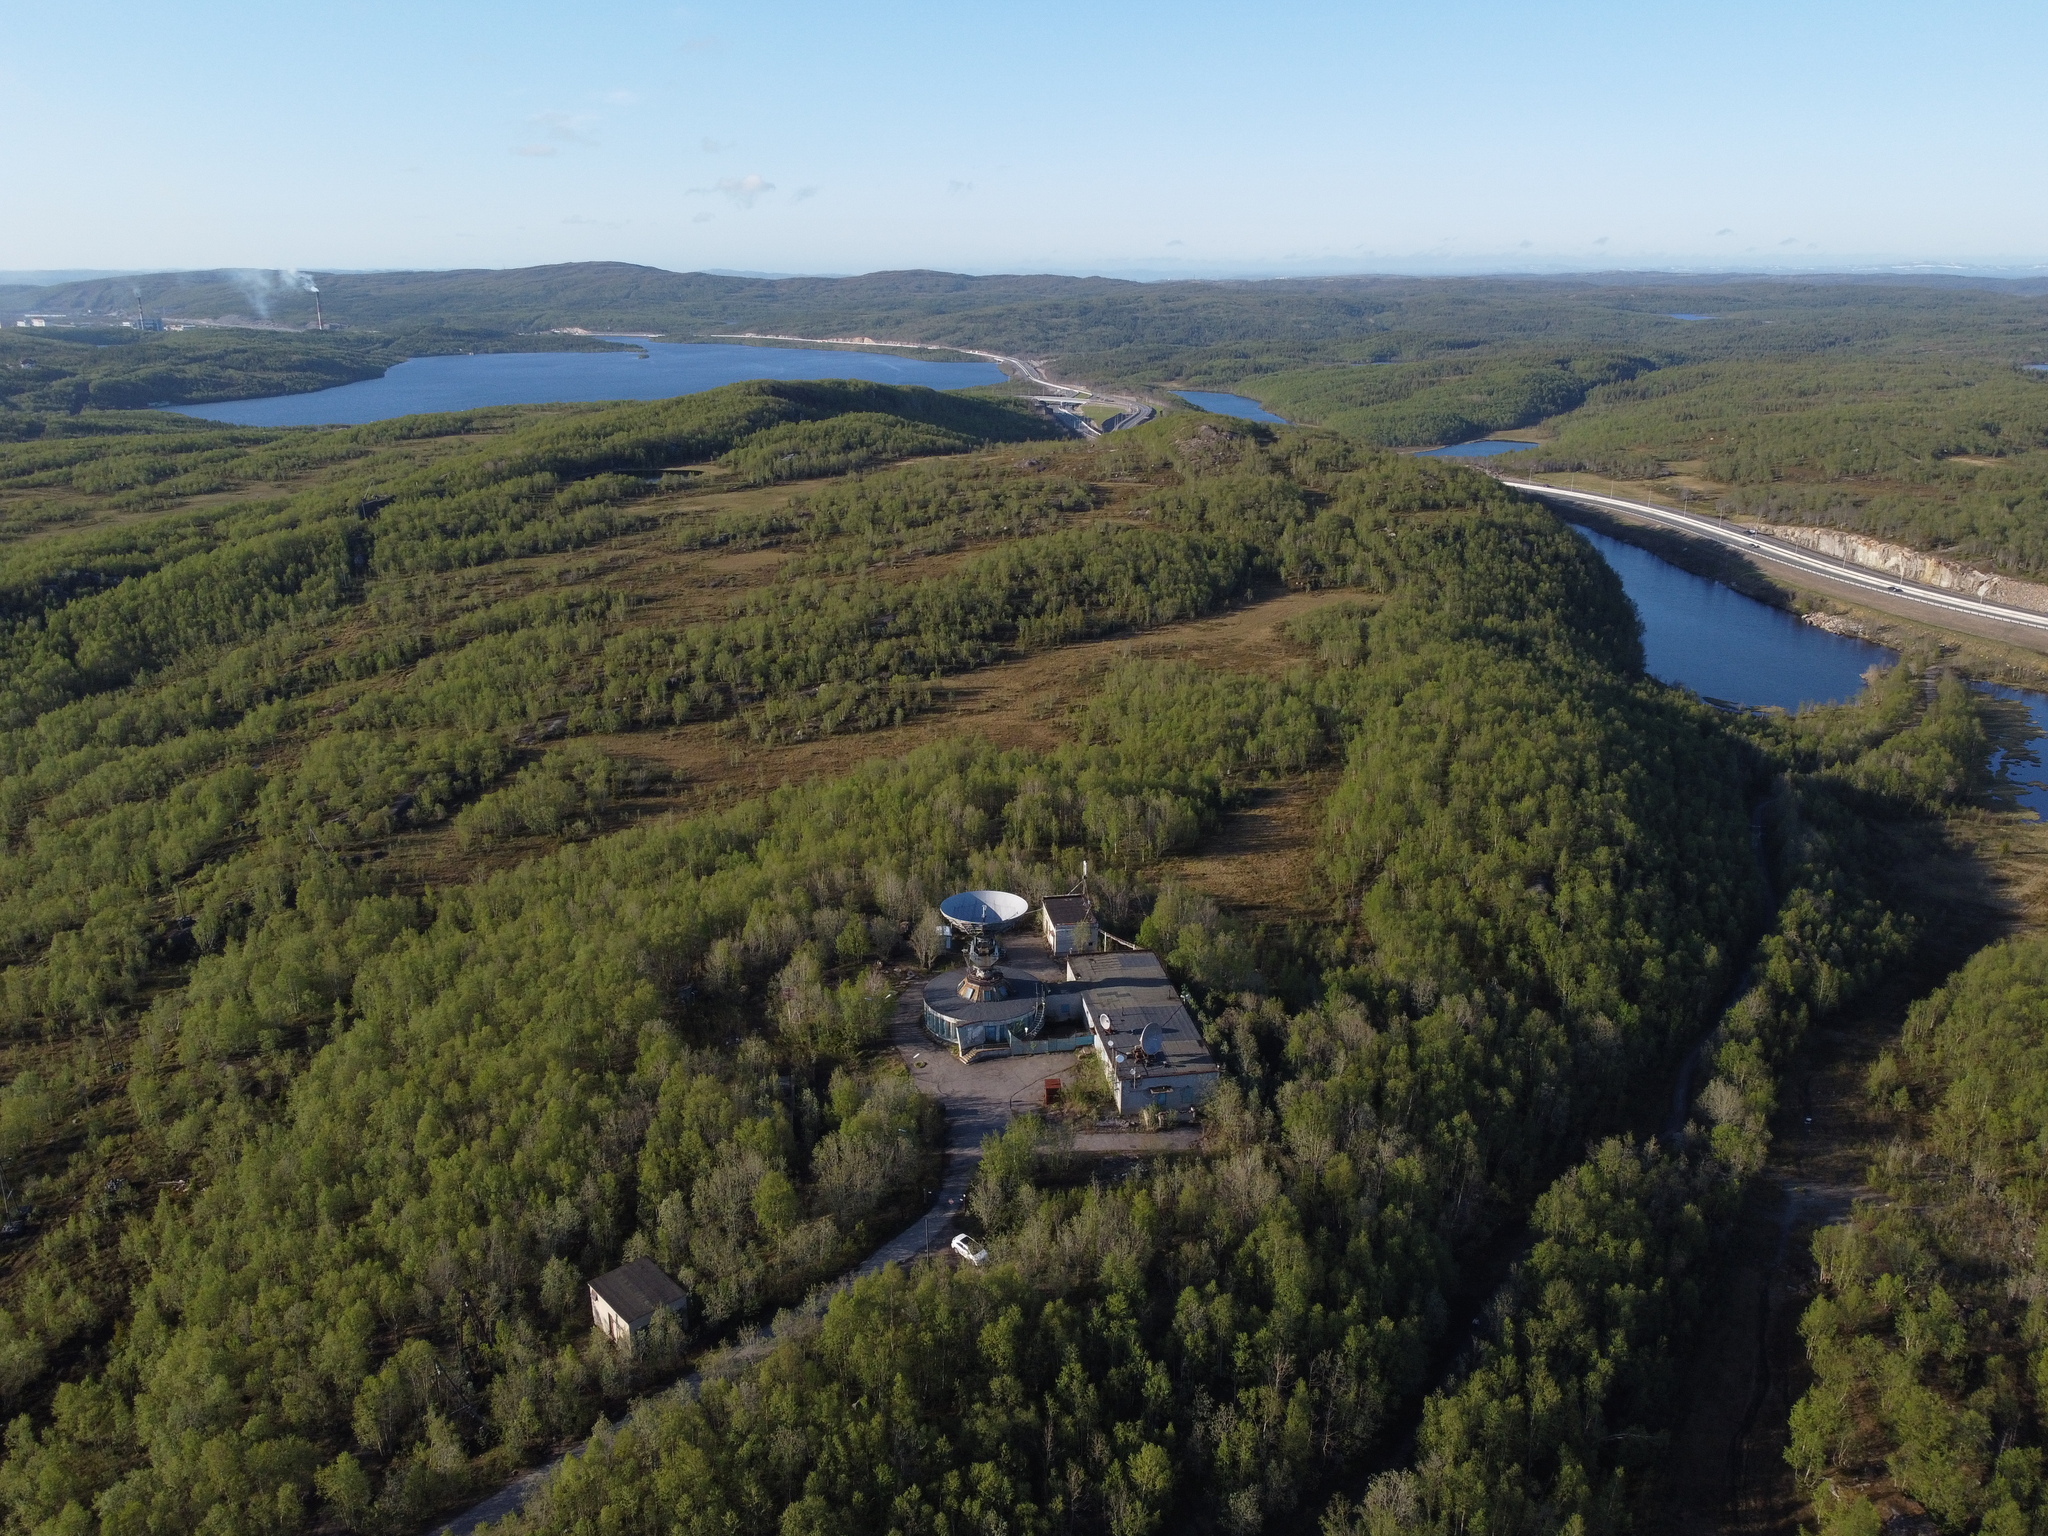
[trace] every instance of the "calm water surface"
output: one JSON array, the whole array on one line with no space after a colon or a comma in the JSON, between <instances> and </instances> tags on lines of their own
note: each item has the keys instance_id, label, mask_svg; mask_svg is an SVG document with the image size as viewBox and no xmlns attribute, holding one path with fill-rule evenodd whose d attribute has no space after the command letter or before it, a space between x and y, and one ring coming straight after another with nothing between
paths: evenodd
<instances>
[{"instance_id":1,"label":"calm water surface","mask_svg":"<svg viewBox=\"0 0 2048 1536\"><path fill-rule=\"evenodd\" d=\"M1285 424L1284 419L1265 410L1258 402L1247 397L1228 393L1186 390L1174 392L1187 401L1211 413L1258 421Z\"/></svg>"},{"instance_id":2,"label":"calm water surface","mask_svg":"<svg viewBox=\"0 0 2048 1536\"><path fill-rule=\"evenodd\" d=\"M1805 703L1843 702L1859 692L1866 668L1896 661L1896 653L1880 645L1830 634L1718 583L1682 570L1645 551L1576 525L1571 526L1608 560L1642 617L1647 666L1652 675L1719 701L1794 709ZM2044 779L2039 743L2048 737L2048 694L1981 682L1981 691L2019 705L2033 724L2034 734L2004 729L1990 767L2003 774L2017 804L2048 820L2048 779Z\"/></svg>"},{"instance_id":3,"label":"calm water surface","mask_svg":"<svg viewBox=\"0 0 2048 1536\"><path fill-rule=\"evenodd\" d=\"M948 390L1003 382L1000 368L984 361L936 362L863 352L717 344L638 342L645 352L483 354L410 359L394 366L382 377L315 392L181 408L179 413L232 424L256 426L354 425L406 415L521 404L662 399L755 379L803 380L845 378Z\"/></svg>"},{"instance_id":4,"label":"calm water surface","mask_svg":"<svg viewBox=\"0 0 2048 1536\"><path fill-rule=\"evenodd\" d=\"M1535 442L1490 439L1466 442L1422 451L1417 456L1456 458L1480 458L1522 451L1538 446Z\"/></svg>"},{"instance_id":5,"label":"calm water surface","mask_svg":"<svg viewBox=\"0 0 2048 1536\"><path fill-rule=\"evenodd\" d=\"M1896 660L1896 654L1883 646L1828 633L1717 582L1687 572L1641 549L1576 525L1571 525L1610 563L1642 616L1647 667L1653 676L1691 689L1703 697L1745 705L1797 709L1801 704L1843 702L1858 694L1866 669Z\"/></svg>"},{"instance_id":6,"label":"calm water surface","mask_svg":"<svg viewBox=\"0 0 2048 1536\"><path fill-rule=\"evenodd\" d=\"M2031 742L2004 744L1992 755L1993 772L2002 772L2013 787L2018 803L2033 810L2044 819L2048 819L2048 782L2044 782L2039 743L2038 738ZM2038 731L2048 737L2048 694L2001 685L1975 684L1984 693L2021 705Z\"/></svg>"}]
</instances>

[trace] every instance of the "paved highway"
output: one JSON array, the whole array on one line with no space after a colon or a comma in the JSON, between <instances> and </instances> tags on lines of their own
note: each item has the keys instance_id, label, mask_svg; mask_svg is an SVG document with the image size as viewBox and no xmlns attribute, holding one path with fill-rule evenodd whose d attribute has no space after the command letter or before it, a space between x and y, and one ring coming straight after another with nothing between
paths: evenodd
<instances>
[{"instance_id":1,"label":"paved highway","mask_svg":"<svg viewBox=\"0 0 2048 1536\"><path fill-rule=\"evenodd\" d=\"M1502 484L1538 496L1589 505L1648 520L1706 538L1757 559L1874 592L1903 598L1937 609L2020 626L2048 633L2048 615L1993 603L1917 583L1832 558L1720 521L1643 502L1500 476Z\"/></svg>"}]
</instances>

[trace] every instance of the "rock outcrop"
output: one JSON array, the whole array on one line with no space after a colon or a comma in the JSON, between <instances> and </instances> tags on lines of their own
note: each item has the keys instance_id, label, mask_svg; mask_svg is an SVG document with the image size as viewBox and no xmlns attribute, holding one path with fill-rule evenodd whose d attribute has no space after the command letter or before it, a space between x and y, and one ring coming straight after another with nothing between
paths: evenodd
<instances>
[{"instance_id":1,"label":"rock outcrop","mask_svg":"<svg viewBox=\"0 0 2048 1536\"><path fill-rule=\"evenodd\" d=\"M1807 526L1765 525L1757 531L1830 557L1870 569L1885 572L1905 580L2024 610L2048 613L2048 586L1992 574L1946 558L1839 529Z\"/></svg>"}]
</instances>

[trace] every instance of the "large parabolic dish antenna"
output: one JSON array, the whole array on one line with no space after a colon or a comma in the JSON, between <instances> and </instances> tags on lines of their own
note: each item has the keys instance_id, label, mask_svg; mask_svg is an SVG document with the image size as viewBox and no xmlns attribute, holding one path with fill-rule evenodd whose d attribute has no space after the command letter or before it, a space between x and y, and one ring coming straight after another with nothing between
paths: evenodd
<instances>
[{"instance_id":1,"label":"large parabolic dish antenna","mask_svg":"<svg viewBox=\"0 0 2048 1536\"><path fill-rule=\"evenodd\" d=\"M1009 892L989 890L963 891L947 898L939 906L940 915L959 932L972 935L1001 931L1024 916L1029 911L1029 904L1024 898Z\"/></svg>"}]
</instances>

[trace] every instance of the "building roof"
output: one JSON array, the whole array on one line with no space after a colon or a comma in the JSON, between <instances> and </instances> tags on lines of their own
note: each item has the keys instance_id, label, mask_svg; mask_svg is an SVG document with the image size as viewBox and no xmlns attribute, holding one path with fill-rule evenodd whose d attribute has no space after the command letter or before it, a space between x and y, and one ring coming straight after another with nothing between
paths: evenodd
<instances>
[{"instance_id":1,"label":"building roof","mask_svg":"<svg viewBox=\"0 0 2048 1536\"><path fill-rule=\"evenodd\" d=\"M1007 995L999 998L979 999L963 997L957 987L962 972L954 971L945 972L925 982L924 1003L932 1012L956 1024L1005 1024L1034 1016L1041 1009L1046 986L1035 977L1013 970L1003 970L1002 977Z\"/></svg>"},{"instance_id":2,"label":"building roof","mask_svg":"<svg viewBox=\"0 0 2048 1536\"><path fill-rule=\"evenodd\" d=\"M1171 988L1171 983L1155 954L1142 950L1068 956L1067 969L1071 980L1091 985L1113 982L1149 983Z\"/></svg>"},{"instance_id":3,"label":"building roof","mask_svg":"<svg viewBox=\"0 0 2048 1536\"><path fill-rule=\"evenodd\" d=\"M1072 957L1068 967L1076 982L1085 984L1083 1005L1089 1024L1106 1038L1114 1065L1122 1076L1216 1070L1213 1059L1201 1039L1199 1030L1156 956L1143 951ZM1152 1029L1151 1050L1142 1065L1133 1058L1145 1041L1148 1028Z\"/></svg>"},{"instance_id":4,"label":"building roof","mask_svg":"<svg viewBox=\"0 0 2048 1536\"><path fill-rule=\"evenodd\" d=\"M1087 897L1076 895L1045 897L1042 904L1046 920L1057 926L1074 926L1089 920L1091 913Z\"/></svg>"},{"instance_id":5,"label":"building roof","mask_svg":"<svg viewBox=\"0 0 2048 1536\"><path fill-rule=\"evenodd\" d=\"M591 1290L629 1324L685 1299L686 1292L649 1259L641 1257L589 1282Z\"/></svg>"}]
</instances>

